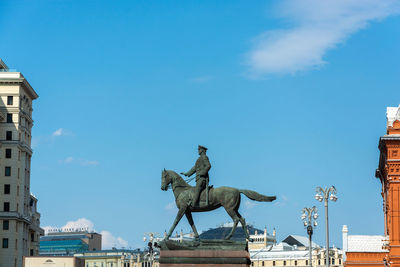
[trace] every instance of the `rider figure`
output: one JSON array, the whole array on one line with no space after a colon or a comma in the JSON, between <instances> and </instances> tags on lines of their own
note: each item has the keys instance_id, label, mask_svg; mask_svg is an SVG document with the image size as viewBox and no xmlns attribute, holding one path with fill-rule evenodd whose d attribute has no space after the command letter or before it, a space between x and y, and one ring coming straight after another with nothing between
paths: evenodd
<instances>
[{"instance_id":1,"label":"rider figure","mask_svg":"<svg viewBox=\"0 0 400 267\"><path fill-rule=\"evenodd\" d=\"M209 182L209 178L208 171L210 170L211 166L211 165L208 158L206 154L207 148L199 145L198 147L198 151L199 157L196 162L194 167L193 167L186 173L182 172L181 174L189 177L195 173L196 173L196 186L194 192L194 196L191 205L192 207L199 206L199 200L202 190L206 188Z\"/></svg>"}]
</instances>

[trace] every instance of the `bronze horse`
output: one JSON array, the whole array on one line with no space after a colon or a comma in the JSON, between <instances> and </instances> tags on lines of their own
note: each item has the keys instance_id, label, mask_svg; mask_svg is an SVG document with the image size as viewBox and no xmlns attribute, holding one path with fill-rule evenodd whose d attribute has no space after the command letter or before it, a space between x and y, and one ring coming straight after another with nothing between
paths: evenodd
<instances>
[{"instance_id":1,"label":"bronze horse","mask_svg":"<svg viewBox=\"0 0 400 267\"><path fill-rule=\"evenodd\" d=\"M241 199L240 194L242 193L252 200L263 202L271 202L276 199L276 196L265 196L251 190L246 190L229 187L223 187L211 188L209 192L209 203L207 206L205 199L206 195L204 191L201 194L199 207L193 207L190 205L194 192L194 188L184 181L180 175L173 171L164 169L162 172L161 190L166 191L170 185L171 185L175 198L176 206L179 209L173 224L165 238L168 239L183 216L185 214L197 240L199 239L199 235L193 221L191 212L202 212L214 210L222 206L233 220L233 226L231 231L225 238L226 240L230 239L235 232L239 221L240 221L247 239L250 240L246 225L245 219L240 215L238 211Z\"/></svg>"}]
</instances>

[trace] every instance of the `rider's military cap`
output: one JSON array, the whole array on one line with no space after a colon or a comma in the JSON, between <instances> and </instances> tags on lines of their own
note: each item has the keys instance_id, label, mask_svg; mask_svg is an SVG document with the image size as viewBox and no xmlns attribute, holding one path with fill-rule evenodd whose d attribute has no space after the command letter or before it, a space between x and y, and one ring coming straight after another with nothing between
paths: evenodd
<instances>
[{"instance_id":1,"label":"rider's military cap","mask_svg":"<svg viewBox=\"0 0 400 267\"><path fill-rule=\"evenodd\" d=\"M197 147L200 149L206 150L205 151L209 150L205 147L200 145Z\"/></svg>"}]
</instances>

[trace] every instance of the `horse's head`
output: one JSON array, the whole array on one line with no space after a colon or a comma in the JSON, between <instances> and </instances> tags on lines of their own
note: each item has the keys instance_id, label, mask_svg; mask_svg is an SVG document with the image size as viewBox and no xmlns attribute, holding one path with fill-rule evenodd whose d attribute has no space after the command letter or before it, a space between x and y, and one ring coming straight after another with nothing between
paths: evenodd
<instances>
[{"instance_id":1,"label":"horse's head","mask_svg":"<svg viewBox=\"0 0 400 267\"><path fill-rule=\"evenodd\" d=\"M169 174L168 175L168 171L164 169L162 172L161 189L161 190L166 191L168 190L168 187L171 182L171 178Z\"/></svg>"}]
</instances>

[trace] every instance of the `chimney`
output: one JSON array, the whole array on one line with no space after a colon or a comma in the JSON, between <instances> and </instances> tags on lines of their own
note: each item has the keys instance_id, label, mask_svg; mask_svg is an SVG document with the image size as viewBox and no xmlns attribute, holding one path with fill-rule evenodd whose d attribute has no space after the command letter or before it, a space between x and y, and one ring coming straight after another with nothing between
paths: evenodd
<instances>
[{"instance_id":1,"label":"chimney","mask_svg":"<svg viewBox=\"0 0 400 267\"><path fill-rule=\"evenodd\" d=\"M348 229L347 225L343 225L342 232L343 251L343 260L345 263L346 259L346 253L348 250Z\"/></svg>"}]
</instances>

